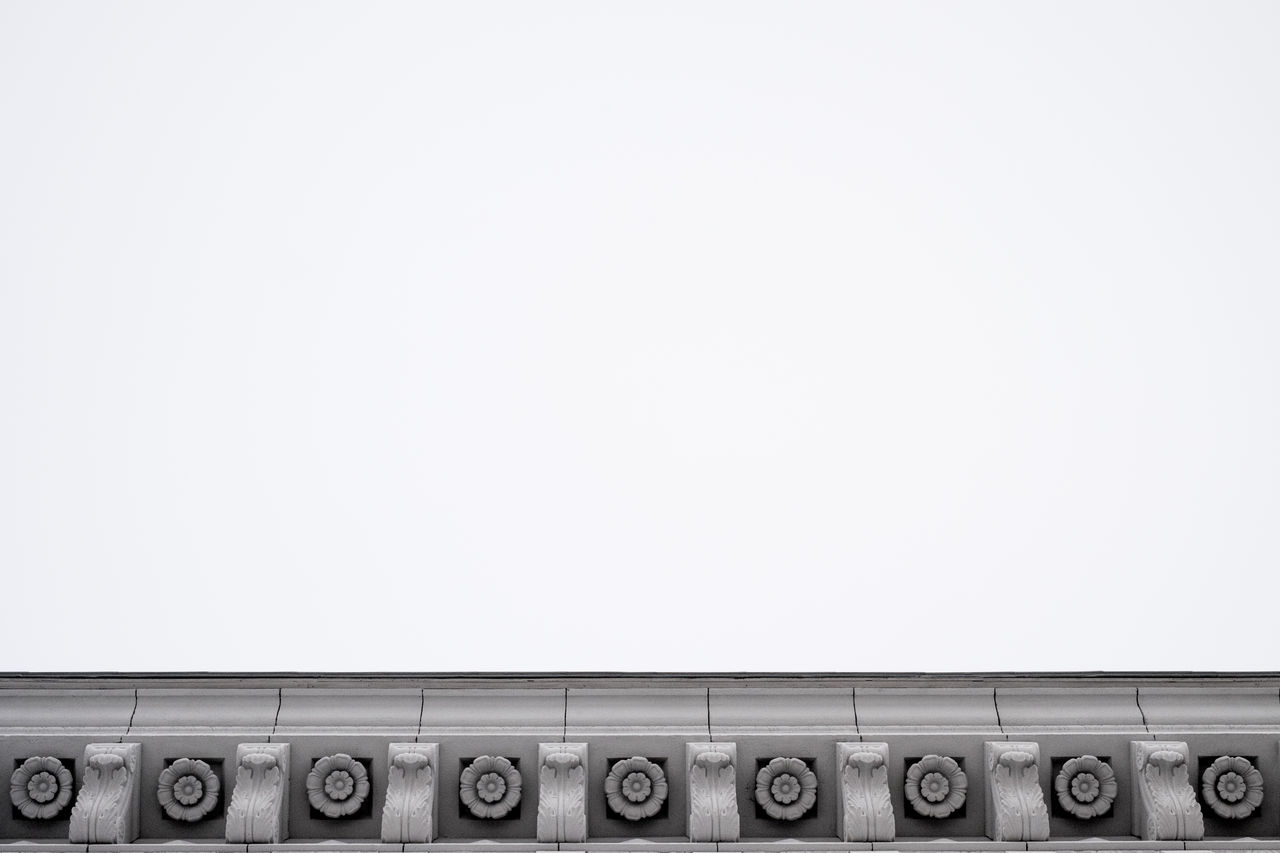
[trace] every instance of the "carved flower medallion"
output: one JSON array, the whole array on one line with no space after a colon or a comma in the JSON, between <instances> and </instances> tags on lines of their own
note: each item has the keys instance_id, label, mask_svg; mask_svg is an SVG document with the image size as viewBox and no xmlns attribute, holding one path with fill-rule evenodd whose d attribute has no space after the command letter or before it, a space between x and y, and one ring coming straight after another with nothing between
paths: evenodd
<instances>
[{"instance_id":1,"label":"carved flower medallion","mask_svg":"<svg viewBox=\"0 0 1280 853\"><path fill-rule=\"evenodd\" d=\"M773 759L758 771L756 778L755 795L756 801L772 819L790 821L801 817L816 803L817 780L815 774L802 759L778 757Z\"/></svg>"},{"instance_id":2,"label":"carved flower medallion","mask_svg":"<svg viewBox=\"0 0 1280 853\"><path fill-rule=\"evenodd\" d=\"M500 802L506 791L506 783L504 778L496 772L490 772L482 775L476 785L476 792L480 799L487 803Z\"/></svg>"},{"instance_id":3,"label":"carved flower medallion","mask_svg":"<svg viewBox=\"0 0 1280 853\"><path fill-rule=\"evenodd\" d=\"M57 817L71 800L73 785L72 775L59 759L51 756L39 756L26 759L11 775L11 801L25 819L46 820Z\"/></svg>"},{"instance_id":4,"label":"carved flower medallion","mask_svg":"<svg viewBox=\"0 0 1280 853\"><path fill-rule=\"evenodd\" d=\"M608 804L613 812L629 820L636 821L651 817L659 812L668 795L668 785L662 767L644 757L637 756L615 762L605 780L604 787Z\"/></svg>"},{"instance_id":5,"label":"carved flower medallion","mask_svg":"<svg viewBox=\"0 0 1280 853\"><path fill-rule=\"evenodd\" d=\"M1060 806L1076 818L1087 819L1101 816L1109 812L1117 794L1118 788L1114 772L1108 763L1092 755L1084 755L1065 761L1055 779L1054 785Z\"/></svg>"},{"instance_id":6,"label":"carved flower medallion","mask_svg":"<svg viewBox=\"0 0 1280 853\"><path fill-rule=\"evenodd\" d=\"M520 802L522 783L521 774L511 761L501 756L480 756L464 769L460 777L460 799L475 817L485 819L498 819L506 816Z\"/></svg>"},{"instance_id":7,"label":"carved flower medallion","mask_svg":"<svg viewBox=\"0 0 1280 853\"><path fill-rule=\"evenodd\" d=\"M911 765L906 774L904 789L906 798L918 815L926 817L945 819L964 804L967 791L967 776L955 760L946 756L928 755Z\"/></svg>"},{"instance_id":8,"label":"carved flower medallion","mask_svg":"<svg viewBox=\"0 0 1280 853\"><path fill-rule=\"evenodd\" d=\"M1263 777L1247 758L1236 756L1222 756L1215 760L1202 774L1202 795L1205 802L1218 816L1227 819L1242 819L1249 816L1263 801Z\"/></svg>"},{"instance_id":9,"label":"carved flower medallion","mask_svg":"<svg viewBox=\"0 0 1280 853\"><path fill-rule=\"evenodd\" d=\"M324 757L315 762L307 777L306 788L311 806L329 818L340 818L349 816L359 811L371 791L367 770L362 763L346 754L340 753Z\"/></svg>"},{"instance_id":10,"label":"carved flower medallion","mask_svg":"<svg viewBox=\"0 0 1280 853\"><path fill-rule=\"evenodd\" d=\"M160 775L157 790L157 799L167 815L172 819L189 822L197 822L212 812L217 806L220 790L220 780L209 764L201 760L181 758L168 765Z\"/></svg>"}]
</instances>

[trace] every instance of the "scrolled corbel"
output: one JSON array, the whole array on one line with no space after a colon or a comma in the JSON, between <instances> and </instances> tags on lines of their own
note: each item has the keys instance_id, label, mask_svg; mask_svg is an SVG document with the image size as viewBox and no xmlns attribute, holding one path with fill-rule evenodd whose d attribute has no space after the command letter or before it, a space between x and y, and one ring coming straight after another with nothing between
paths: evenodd
<instances>
[{"instance_id":1,"label":"scrolled corbel","mask_svg":"<svg viewBox=\"0 0 1280 853\"><path fill-rule=\"evenodd\" d=\"M83 783L71 813L69 835L71 843L101 844L129 844L139 836L140 778L138 771L141 754L141 744L137 743L88 744L85 749Z\"/></svg>"},{"instance_id":2,"label":"scrolled corbel","mask_svg":"<svg viewBox=\"0 0 1280 853\"><path fill-rule=\"evenodd\" d=\"M740 820L736 798L735 769L737 761L737 751L735 743L689 743L685 746L689 785L689 816L688 829L690 842L737 842L740 831Z\"/></svg>"},{"instance_id":3,"label":"scrolled corbel","mask_svg":"<svg viewBox=\"0 0 1280 853\"><path fill-rule=\"evenodd\" d=\"M837 812L837 835L846 842L893 841L895 836L895 821L888 784L888 743L839 742L836 746L837 769L840 775L841 805Z\"/></svg>"},{"instance_id":4,"label":"scrolled corbel","mask_svg":"<svg viewBox=\"0 0 1280 853\"><path fill-rule=\"evenodd\" d=\"M287 794L289 783L289 768L290 748L288 743L242 744L237 747L235 785L226 813L225 837L228 843L282 843L288 836Z\"/></svg>"},{"instance_id":5,"label":"scrolled corbel","mask_svg":"<svg viewBox=\"0 0 1280 853\"><path fill-rule=\"evenodd\" d=\"M1186 742L1131 741L1131 753L1134 777L1132 798L1133 808L1133 833L1144 840L1201 840L1204 833L1203 816L1189 777L1189 750Z\"/></svg>"},{"instance_id":6,"label":"scrolled corbel","mask_svg":"<svg viewBox=\"0 0 1280 853\"><path fill-rule=\"evenodd\" d=\"M434 840L438 817L437 776L439 764L439 745L435 743L391 743L388 748L388 780L381 827L381 840L386 843L428 843Z\"/></svg>"},{"instance_id":7,"label":"scrolled corbel","mask_svg":"<svg viewBox=\"0 0 1280 853\"><path fill-rule=\"evenodd\" d=\"M987 778L986 830L988 837L995 841L1046 841L1049 837L1049 825L1048 814L1039 780L1040 747L1036 742L985 742L985 766Z\"/></svg>"},{"instance_id":8,"label":"scrolled corbel","mask_svg":"<svg viewBox=\"0 0 1280 853\"><path fill-rule=\"evenodd\" d=\"M587 743L544 743L539 745L539 796L537 818L537 840L542 843L583 842L587 836L586 809L586 777Z\"/></svg>"}]
</instances>

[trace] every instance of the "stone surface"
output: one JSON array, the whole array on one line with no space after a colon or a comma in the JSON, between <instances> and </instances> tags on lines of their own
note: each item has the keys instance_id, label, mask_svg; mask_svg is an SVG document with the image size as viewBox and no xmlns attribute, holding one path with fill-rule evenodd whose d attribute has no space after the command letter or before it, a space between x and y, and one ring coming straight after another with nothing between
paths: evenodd
<instances>
[{"instance_id":1,"label":"stone surface","mask_svg":"<svg viewBox=\"0 0 1280 853\"><path fill-rule=\"evenodd\" d=\"M1132 741L1131 758L1134 773L1133 800L1134 834L1146 840L1175 841L1200 840L1204 833L1203 818L1196 794L1190 783L1189 750L1186 743L1167 741Z\"/></svg>"},{"instance_id":2,"label":"stone surface","mask_svg":"<svg viewBox=\"0 0 1280 853\"><path fill-rule=\"evenodd\" d=\"M1046 841L1049 836L1048 812L1039 780L1040 746L1033 742L988 741L985 745L984 764L987 778L986 825L988 837L996 841Z\"/></svg>"},{"instance_id":3,"label":"stone surface","mask_svg":"<svg viewBox=\"0 0 1280 853\"><path fill-rule=\"evenodd\" d=\"M236 843L281 843L289 837L289 810L288 794L291 776L291 751L289 743L250 743L237 746L234 768L234 784L225 822L226 841Z\"/></svg>"},{"instance_id":4,"label":"stone surface","mask_svg":"<svg viewBox=\"0 0 1280 853\"><path fill-rule=\"evenodd\" d=\"M689 791L689 841L733 842L739 840L740 824L736 785L737 749L735 744L722 742L712 743L687 743L686 762Z\"/></svg>"},{"instance_id":5,"label":"stone surface","mask_svg":"<svg viewBox=\"0 0 1280 853\"><path fill-rule=\"evenodd\" d=\"M696 851L719 846L728 853L792 853L799 850L1042 850L1280 849L1280 677L1092 676L1088 678L785 676L200 677L0 678L0 764L11 770L11 809L0 809L0 853L96 853L177 850L200 853L416 850L528 853L539 850ZM462 771L482 756L501 757L520 773L521 798L501 814L475 815L462 800ZM941 816L918 812L908 794L908 769L931 756L951 760L963 773L964 799ZM307 778L341 758L363 767L369 789L350 801L341 779L318 809L311 799L325 780ZM277 754L276 781L238 779L242 746ZM1204 772L1244 767L1245 805L1203 788ZM87 787L86 747L126 751L120 766ZM1059 800L1075 777L1067 768L1089 768L1080 799ZM199 770L201 790L181 786L169 767ZM1024 821L1010 804L1043 807L1044 813ZM703 764L710 773L695 774L694 753L726 756ZM1012 762L1002 780L999 757L1015 752L1028 757ZM55 784L59 765L71 776L71 787ZM260 795L251 810L242 803L256 787ZM574 753L579 762L549 758Z\"/></svg>"},{"instance_id":6,"label":"stone surface","mask_svg":"<svg viewBox=\"0 0 1280 853\"><path fill-rule=\"evenodd\" d=\"M141 745L137 743L89 744L84 749L83 781L70 816L69 840L74 843L100 844L105 843L121 844L131 842L138 837L141 788L140 764Z\"/></svg>"},{"instance_id":7,"label":"stone surface","mask_svg":"<svg viewBox=\"0 0 1280 853\"><path fill-rule=\"evenodd\" d=\"M438 823L438 789L439 745L435 743L391 743L388 747L388 777L385 803L382 814L381 841L389 843L424 843L433 841Z\"/></svg>"},{"instance_id":8,"label":"stone surface","mask_svg":"<svg viewBox=\"0 0 1280 853\"><path fill-rule=\"evenodd\" d=\"M586 743L544 743L539 745L539 787L537 813L537 836L539 841L547 843L572 842L584 842L587 838L587 807L586 784L588 747Z\"/></svg>"},{"instance_id":9,"label":"stone surface","mask_svg":"<svg viewBox=\"0 0 1280 853\"><path fill-rule=\"evenodd\" d=\"M1083 687L1031 688L997 687L995 702L1001 729L1008 733L1056 731L1065 733L1081 731L1098 732L1116 731L1120 732L1145 731L1145 723L1135 687Z\"/></svg>"},{"instance_id":10,"label":"stone surface","mask_svg":"<svg viewBox=\"0 0 1280 853\"><path fill-rule=\"evenodd\" d=\"M847 842L887 842L895 839L895 824L892 799L888 785L889 747L887 743L867 742L841 742L836 744L836 765L839 776L840 793L837 808L837 836Z\"/></svg>"},{"instance_id":11,"label":"stone surface","mask_svg":"<svg viewBox=\"0 0 1280 853\"><path fill-rule=\"evenodd\" d=\"M1273 688L1226 688L1148 687L1138 687L1138 699L1147 726L1152 733L1176 731L1280 731L1280 692Z\"/></svg>"}]
</instances>

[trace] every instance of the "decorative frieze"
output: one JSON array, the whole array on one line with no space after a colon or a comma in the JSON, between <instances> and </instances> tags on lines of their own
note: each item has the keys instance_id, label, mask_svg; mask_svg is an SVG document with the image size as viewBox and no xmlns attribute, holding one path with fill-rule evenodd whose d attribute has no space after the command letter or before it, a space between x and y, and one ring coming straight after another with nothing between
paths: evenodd
<instances>
[{"instance_id":1,"label":"decorative frieze","mask_svg":"<svg viewBox=\"0 0 1280 853\"><path fill-rule=\"evenodd\" d=\"M986 772L986 829L988 837L996 841L1043 841L1049 839L1049 825L1048 814L1039 780L1040 749L1038 743L1005 741L993 742L987 741L984 747L984 760Z\"/></svg>"},{"instance_id":2,"label":"decorative frieze","mask_svg":"<svg viewBox=\"0 0 1280 853\"><path fill-rule=\"evenodd\" d=\"M888 785L888 762L889 751L887 743L840 742L836 746L836 765L840 778L840 797L837 813L837 831L840 838L845 842L894 841L895 825L891 796Z\"/></svg>"},{"instance_id":3,"label":"decorative frieze","mask_svg":"<svg viewBox=\"0 0 1280 853\"><path fill-rule=\"evenodd\" d=\"M1204 834L1203 815L1190 782L1188 765L1190 754L1186 742L1160 741L1131 741L1131 755L1134 779L1133 804L1133 833L1145 840L1176 841L1201 839Z\"/></svg>"},{"instance_id":4,"label":"decorative frieze","mask_svg":"<svg viewBox=\"0 0 1280 853\"><path fill-rule=\"evenodd\" d=\"M89 744L84 751L84 780L71 813L69 840L73 843L104 844L122 844L131 842L139 836L140 778L138 771L142 746L137 743L116 743L111 744Z\"/></svg>"},{"instance_id":5,"label":"decorative frieze","mask_svg":"<svg viewBox=\"0 0 1280 853\"><path fill-rule=\"evenodd\" d=\"M391 743L388 748L388 781L381 825L381 841L388 843L425 843L433 841L438 820L438 799L436 795L439 763L439 745L435 743Z\"/></svg>"},{"instance_id":6,"label":"decorative frieze","mask_svg":"<svg viewBox=\"0 0 1280 853\"><path fill-rule=\"evenodd\" d=\"M736 743L689 743L686 747L689 810L688 829L690 842L736 842L740 832L740 819L736 797L735 769L737 760Z\"/></svg>"},{"instance_id":7,"label":"decorative frieze","mask_svg":"<svg viewBox=\"0 0 1280 853\"><path fill-rule=\"evenodd\" d=\"M537 838L540 843L584 842L587 837L586 802L586 777L587 743L544 743L539 745L539 795L537 819Z\"/></svg>"},{"instance_id":8,"label":"decorative frieze","mask_svg":"<svg viewBox=\"0 0 1280 853\"><path fill-rule=\"evenodd\" d=\"M610 702L610 726L571 725L573 695L565 693L558 728L541 686L537 703L523 705L512 689L461 702L456 691L422 695L420 711L405 708L403 687L396 690L394 714L380 721L377 697L343 706L339 691L324 691L335 725L311 725L305 733L282 725L235 728L218 716L236 702L187 703L182 727L163 728L164 716L143 714L135 735L124 718L113 728L23 726L40 715L1 690L0 760L10 769L11 808L0 814L0 843L26 846L124 844L135 840L206 843L223 828L230 844L278 845L290 840L291 821L300 843L559 845L664 844L683 832L694 843L738 843L743 834L800 850L832 843L891 843L962 837L975 850L996 850L972 839L985 833L997 845L1052 841L1071 845L1101 836L1120 849L1128 841L1193 842L1212 832L1214 841L1272 837L1278 807L1266 797L1280 751L1280 699L1273 725L1260 690L1226 704L1220 689L1204 704L1189 690L1142 707L1152 722L1120 716L1097 719L1125 698L1113 688L1102 700L1080 699L1067 690L1019 703L1008 685L1001 687L1002 715L993 722L947 705L954 694L911 689L897 707L878 690L859 719L830 714L832 690L727 690L707 706L705 723L692 713L660 726L648 721L664 707L651 697L627 709L624 690L588 692L581 702ZM1195 727L1196 713L1233 714L1247 706L1246 724ZM519 714L537 706L539 725L521 727ZM819 694L825 703L806 721L804 703ZM972 689L958 695L971 705L979 700ZM76 700L91 705L94 695L86 690ZM477 725L476 708L490 715Z\"/></svg>"},{"instance_id":9,"label":"decorative frieze","mask_svg":"<svg viewBox=\"0 0 1280 853\"><path fill-rule=\"evenodd\" d=\"M237 747L235 784L227 810L225 836L228 843L282 843L288 836L287 794L289 785L290 744L286 743L242 744Z\"/></svg>"}]
</instances>

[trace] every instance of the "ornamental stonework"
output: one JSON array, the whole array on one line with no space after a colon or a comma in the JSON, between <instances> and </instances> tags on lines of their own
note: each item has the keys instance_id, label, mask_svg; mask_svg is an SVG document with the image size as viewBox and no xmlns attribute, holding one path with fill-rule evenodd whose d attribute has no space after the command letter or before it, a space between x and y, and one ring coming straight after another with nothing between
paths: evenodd
<instances>
[{"instance_id":1,"label":"ornamental stonework","mask_svg":"<svg viewBox=\"0 0 1280 853\"><path fill-rule=\"evenodd\" d=\"M935 688L933 677L750 676L499 676L439 681L434 677L351 678L107 676L103 683L0 677L0 761L10 770L10 808L0 812L0 843L20 853L63 853L67 845L109 845L153 853L152 844L333 845L372 850L381 845L444 844L484 853L515 853L557 845L607 853L615 845L658 850L679 841L723 846L765 844L790 853L829 851L833 844L962 843L967 852L1052 841L1066 851L1091 850L1090 839L1107 839L1107 849L1141 851L1154 842L1195 851L1200 840L1280 853L1280 806L1270 792L1280 779L1280 678L1112 677L951 677Z\"/></svg>"}]
</instances>

